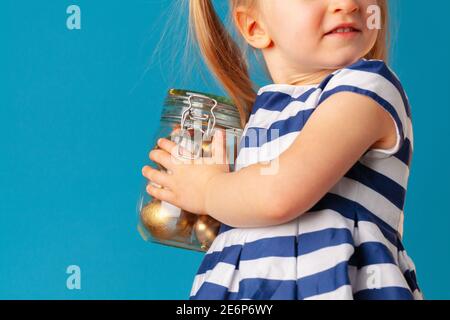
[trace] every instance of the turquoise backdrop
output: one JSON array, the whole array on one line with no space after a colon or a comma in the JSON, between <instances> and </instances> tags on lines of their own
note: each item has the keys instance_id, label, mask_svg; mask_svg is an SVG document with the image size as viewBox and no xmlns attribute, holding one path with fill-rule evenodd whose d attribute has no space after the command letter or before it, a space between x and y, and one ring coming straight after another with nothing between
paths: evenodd
<instances>
[{"instance_id":1,"label":"turquoise backdrop","mask_svg":"<svg viewBox=\"0 0 450 320\"><path fill-rule=\"evenodd\" d=\"M140 171L147 159L158 124L162 101L168 88L181 87L219 94L223 93L198 61L189 72L181 67L186 16L180 13L179 26L160 38L169 18L178 20L177 7L181 1L135 0L131 1L107 0L42 1L2 0L0 6L0 148L0 299L188 299L193 279L203 254L144 242L136 230L136 203L143 181ZM449 192L450 170L445 163L450 157L450 43L447 34L450 30L446 22L450 1L434 1L432 7L420 0L394 1L394 42L392 67L400 78L409 96L413 114L415 146L405 212L405 245L418 270L418 279L427 299L450 299L450 229ZM66 268L75 264L81 268L81 290L68 290ZM66 9L74 3L81 9L81 29L68 29ZM262 86L265 79L255 71L255 80ZM225 13L224 1L216 1L221 13Z\"/></svg>"}]
</instances>

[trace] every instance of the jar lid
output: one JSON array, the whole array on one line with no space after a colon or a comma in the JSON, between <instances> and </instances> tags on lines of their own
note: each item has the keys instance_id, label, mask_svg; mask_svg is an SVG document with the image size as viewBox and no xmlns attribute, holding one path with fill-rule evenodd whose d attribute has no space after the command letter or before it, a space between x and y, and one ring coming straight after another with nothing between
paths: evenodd
<instances>
[{"instance_id":1,"label":"jar lid","mask_svg":"<svg viewBox=\"0 0 450 320\"><path fill-rule=\"evenodd\" d=\"M162 112L162 119L170 119L181 120L183 112L190 107L193 109L194 113L199 114L211 111L204 106L206 105L213 107L215 104L214 113L216 124L226 128L237 129L242 129L241 126L240 115L232 100L226 97L216 95L197 91L182 89L177 89L173 88L169 90L165 100ZM190 98L195 95L195 100Z\"/></svg>"}]
</instances>

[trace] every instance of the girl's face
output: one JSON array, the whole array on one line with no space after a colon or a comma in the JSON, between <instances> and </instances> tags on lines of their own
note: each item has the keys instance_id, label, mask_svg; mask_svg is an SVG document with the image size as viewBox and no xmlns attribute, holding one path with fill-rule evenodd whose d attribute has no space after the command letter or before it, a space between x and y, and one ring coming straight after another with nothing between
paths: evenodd
<instances>
[{"instance_id":1,"label":"girl's face","mask_svg":"<svg viewBox=\"0 0 450 320\"><path fill-rule=\"evenodd\" d=\"M274 44L263 50L270 69L271 62L277 68L284 68L290 72L301 73L327 69L336 69L352 63L367 54L375 44L379 27L370 30L366 21L375 21L373 10L368 12L368 6L377 5L377 0L260 0L262 18L267 32ZM342 23L352 23L360 32L345 35L341 34L326 34Z\"/></svg>"}]
</instances>

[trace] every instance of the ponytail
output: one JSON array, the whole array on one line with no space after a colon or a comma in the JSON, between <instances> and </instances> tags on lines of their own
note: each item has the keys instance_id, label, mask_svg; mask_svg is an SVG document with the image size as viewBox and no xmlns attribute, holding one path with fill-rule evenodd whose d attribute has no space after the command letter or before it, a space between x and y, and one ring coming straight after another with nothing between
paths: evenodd
<instances>
[{"instance_id":1,"label":"ponytail","mask_svg":"<svg viewBox=\"0 0 450 320\"><path fill-rule=\"evenodd\" d=\"M225 27L216 13L211 0L189 0L189 12L190 28L193 29L198 45L208 67L223 86L225 90L234 102L240 115L241 123L243 128L247 122L253 105L256 98L256 93L249 75L248 68L248 63L246 57Z\"/></svg>"}]
</instances>

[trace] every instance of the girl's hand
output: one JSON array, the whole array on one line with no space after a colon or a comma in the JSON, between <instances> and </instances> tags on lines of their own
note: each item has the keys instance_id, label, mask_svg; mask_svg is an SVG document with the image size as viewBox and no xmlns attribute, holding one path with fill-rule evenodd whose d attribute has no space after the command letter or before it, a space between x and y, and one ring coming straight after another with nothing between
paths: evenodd
<instances>
[{"instance_id":1,"label":"girl's hand","mask_svg":"<svg viewBox=\"0 0 450 320\"><path fill-rule=\"evenodd\" d=\"M161 138L158 142L159 149L152 150L149 155L150 159L166 168L168 172L163 172L155 169L149 166L144 166L141 173L152 182L161 186L161 189L148 183L146 190L151 196L160 200L168 202L175 206L195 214L202 215L206 215L205 205L208 183L213 177L229 172L229 164L227 163L226 154L225 135L223 130L216 130L212 143L212 156L200 158L194 160L186 159L179 157L176 143L167 139ZM184 154L190 153L187 150L180 147L180 151Z\"/></svg>"}]
</instances>

